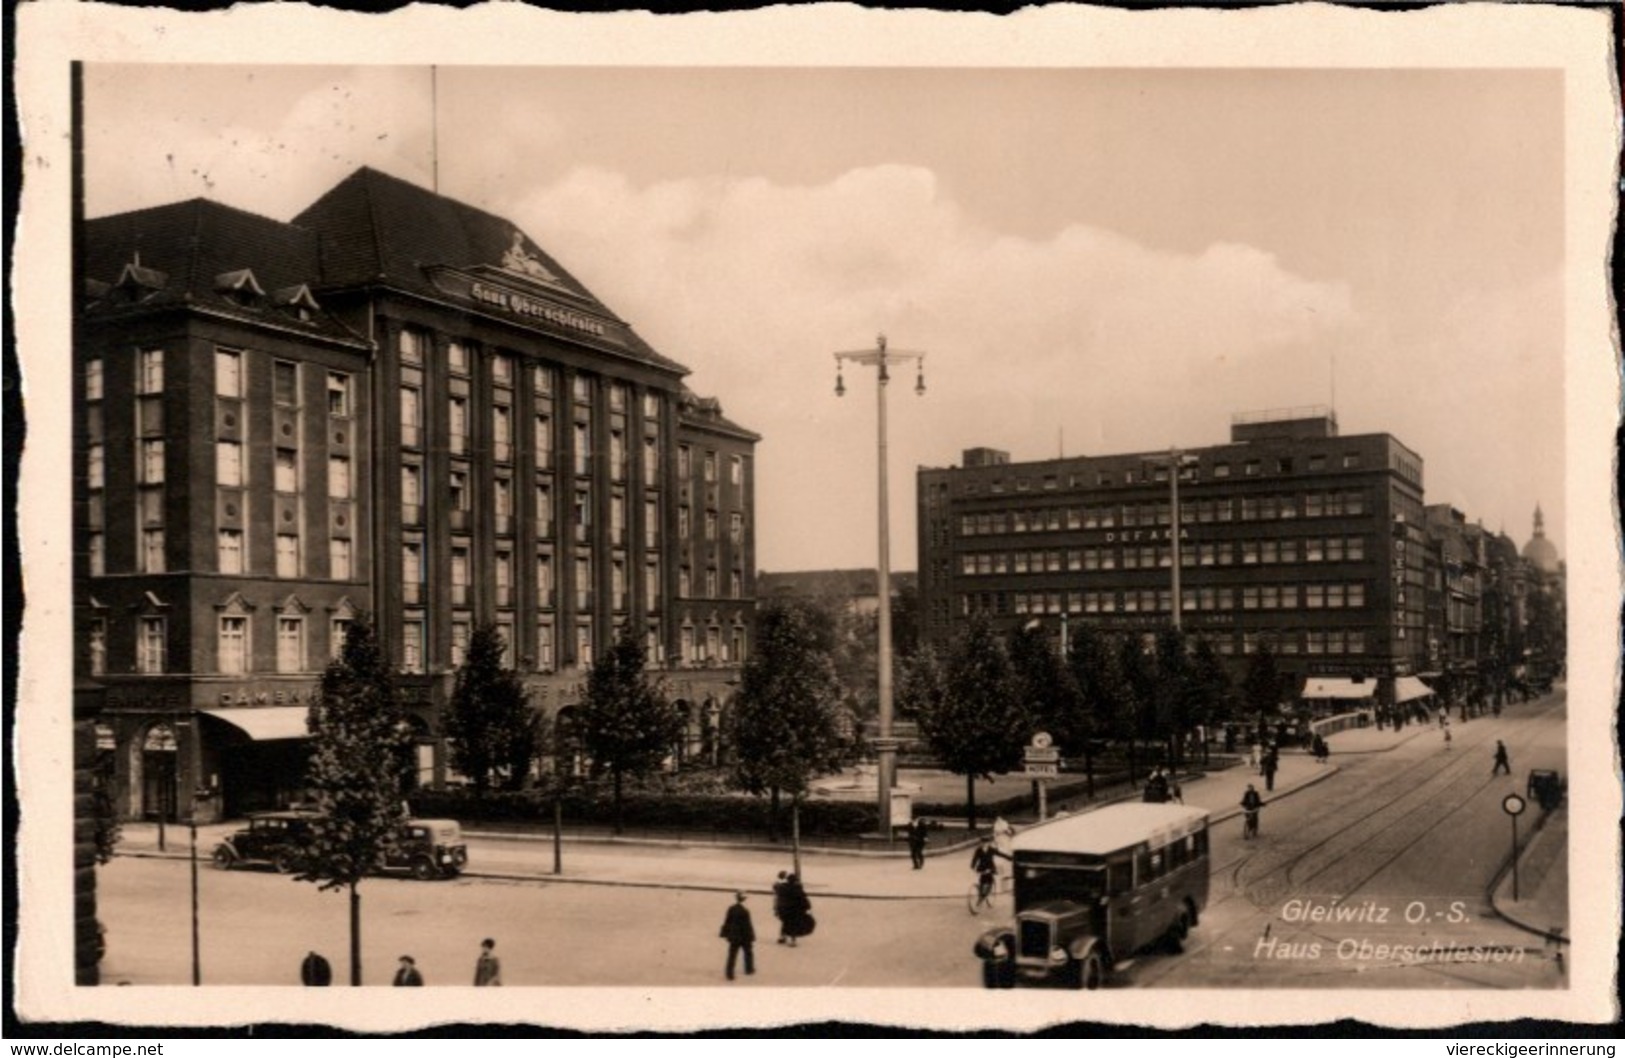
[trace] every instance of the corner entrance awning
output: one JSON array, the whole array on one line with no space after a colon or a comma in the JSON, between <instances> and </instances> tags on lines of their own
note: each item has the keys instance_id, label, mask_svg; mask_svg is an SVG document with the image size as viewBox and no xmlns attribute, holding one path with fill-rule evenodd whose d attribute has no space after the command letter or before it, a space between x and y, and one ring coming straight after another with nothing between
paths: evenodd
<instances>
[{"instance_id":1,"label":"corner entrance awning","mask_svg":"<svg viewBox=\"0 0 1625 1058\"><path fill-rule=\"evenodd\" d=\"M309 734L307 726L308 706L272 706L206 710L199 711L204 715L226 722L247 734L254 741L307 738Z\"/></svg>"},{"instance_id":2,"label":"corner entrance awning","mask_svg":"<svg viewBox=\"0 0 1625 1058\"><path fill-rule=\"evenodd\" d=\"M1400 676L1395 679L1395 702L1403 702L1430 695L1434 693L1420 678L1413 676Z\"/></svg>"},{"instance_id":3,"label":"corner entrance awning","mask_svg":"<svg viewBox=\"0 0 1625 1058\"><path fill-rule=\"evenodd\" d=\"M1306 699L1363 699L1372 697L1375 692L1375 684L1369 681L1357 682L1347 677L1309 677L1306 682L1302 695Z\"/></svg>"}]
</instances>

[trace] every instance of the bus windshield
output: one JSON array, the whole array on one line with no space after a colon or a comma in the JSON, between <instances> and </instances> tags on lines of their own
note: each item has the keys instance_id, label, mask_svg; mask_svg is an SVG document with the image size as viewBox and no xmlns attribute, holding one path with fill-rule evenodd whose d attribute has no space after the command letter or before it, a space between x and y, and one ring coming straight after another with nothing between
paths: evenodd
<instances>
[{"instance_id":1,"label":"bus windshield","mask_svg":"<svg viewBox=\"0 0 1625 1058\"><path fill-rule=\"evenodd\" d=\"M1103 865L1081 866L1029 863L1018 859L1015 870L1017 910L1055 900L1065 900L1081 903L1092 903L1107 892L1105 869Z\"/></svg>"}]
</instances>

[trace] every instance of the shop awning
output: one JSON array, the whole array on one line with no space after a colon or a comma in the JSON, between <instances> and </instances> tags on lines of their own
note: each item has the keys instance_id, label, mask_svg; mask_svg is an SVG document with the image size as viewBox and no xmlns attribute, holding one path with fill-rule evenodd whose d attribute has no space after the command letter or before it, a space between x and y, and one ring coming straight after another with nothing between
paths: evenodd
<instances>
[{"instance_id":1,"label":"shop awning","mask_svg":"<svg viewBox=\"0 0 1625 1058\"><path fill-rule=\"evenodd\" d=\"M226 722L247 734L254 741L286 739L302 739L308 737L307 718L309 711L307 706L270 706L204 710L199 711L204 715Z\"/></svg>"},{"instance_id":2,"label":"shop awning","mask_svg":"<svg viewBox=\"0 0 1625 1058\"><path fill-rule=\"evenodd\" d=\"M1420 678L1413 676L1401 676L1395 678L1395 703L1428 696L1434 693Z\"/></svg>"},{"instance_id":3,"label":"shop awning","mask_svg":"<svg viewBox=\"0 0 1625 1058\"><path fill-rule=\"evenodd\" d=\"M1357 681L1347 677L1309 677L1306 682L1302 695L1306 699L1363 699L1372 697L1375 692L1375 684L1369 681Z\"/></svg>"}]
</instances>

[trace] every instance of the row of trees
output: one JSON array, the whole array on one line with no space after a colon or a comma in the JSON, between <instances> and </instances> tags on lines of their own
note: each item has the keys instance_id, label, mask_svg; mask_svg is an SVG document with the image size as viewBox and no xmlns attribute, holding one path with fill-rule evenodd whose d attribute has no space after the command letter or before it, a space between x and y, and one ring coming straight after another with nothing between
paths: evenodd
<instances>
[{"instance_id":1,"label":"row of trees","mask_svg":"<svg viewBox=\"0 0 1625 1058\"><path fill-rule=\"evenodd\" d=\"M1112 634L1084 624L1074 629L1062 654L1047 631L1032 625L1004 640L985 619L977 619L940 655L928 646L903 659L899 681L899 710L917 721L921 734L945 768L966 778L968 825L976 826L975 780L1015 770L1034 732L1048 731L1066 756L1083 759L1089 791L1093 792L1095 751L1104 742L1116 742L1126 750L1130 778L1133 782L1146 746L1155 746L1167 765L1181 766L1188 734L1197 729L1244 717L1261 722L1276 715L1284 683L1267 646L1252 656L1243 685L1235 687L1221 658L1207 640L1169 627L1148 640L1140 634Z\"/></svg>"},{"instance_id":2,"label":"row of trees","mask_svg":"<svg viewBox=\"0 0 1625 1058\"><path fill-rule=\"evenodd\" d=\"M311 744L306 776L306 794L317 814L301 859L300 879L350 896L351 984L361 984L361 885L405 819L413 765L413 729L396 691L395 674L379 645L370 619L353 622L340 657L323 673L320 697L308 716ZM745 665L726 734L735 750L731 762L733 783L745 792L792 798L793 852L800 873L798 808L814 777L836 771L854 755L855 743L841 715L841 684L836 675L837 625L820 609L793 602L764 607L758 614L755 649ZM476 794L523 787L548 751L547 726L531 705L519 675L501 663L506 645L493 625L474 629L443 723L453 767L467 776ZM683 722L657 678L646 671L643 646L629 629L593 664L578 711L577 738L593 777L609 779L618 833L625 780L662 768L683 733ZM558 770L543 775L543 782L561 783L566 777Z\"/></svg>"}]
</instances>

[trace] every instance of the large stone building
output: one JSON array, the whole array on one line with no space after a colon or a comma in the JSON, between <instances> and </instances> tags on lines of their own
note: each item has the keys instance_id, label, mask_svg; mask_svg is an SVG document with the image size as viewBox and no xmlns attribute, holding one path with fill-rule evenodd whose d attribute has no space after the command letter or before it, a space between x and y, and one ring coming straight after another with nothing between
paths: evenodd
<instances>
[{"instance_id":1,"label":"large stone building","mask_svg":"<svg viewBox=\"0 0 1625 1058\"><path fill-rule=\"evenodd\" d=\"M984 614L1005 630L1038 621L1058 631L1073 622L1146 635L1172 621L1176 561L1181 626L1208 639L1240 670L1246 657L1267 642L1303 693L1312 698L1402 700L1425 695L1424 566L1423 458L1389 434L1342 436L1329 409L1298 409L1235 418L1229 443L1182 451L1083 456L1015 464L990 448L968 450L962 466L918 471L920 592L925 636L941 644L973 614Z\"/></svg>"},{"instance_id":2,"label":"large stone building","mask_svg":"<svg viewBox=\"0 0 1625 1058\"><path fill-rule=\"evenodd\" d=\"M369 169L360 169L286 224L201 199L86 221L79 269L84 292L75 341L76 605L84 694L99 698L101 750L114 756L121 809L130 817L185 816L184 791L208 788L200 819L285 803L298 795L307 707L349 621L369 611L396 666L418 733L420 782L447 778L438 716L473 627L494 622L547 718L566 726L591 660L625 624L639 630L700 744L748 650L754 591L754 435L682 384L688 369L659 353L509 221Z\"/></svg>"}]
</instances>

